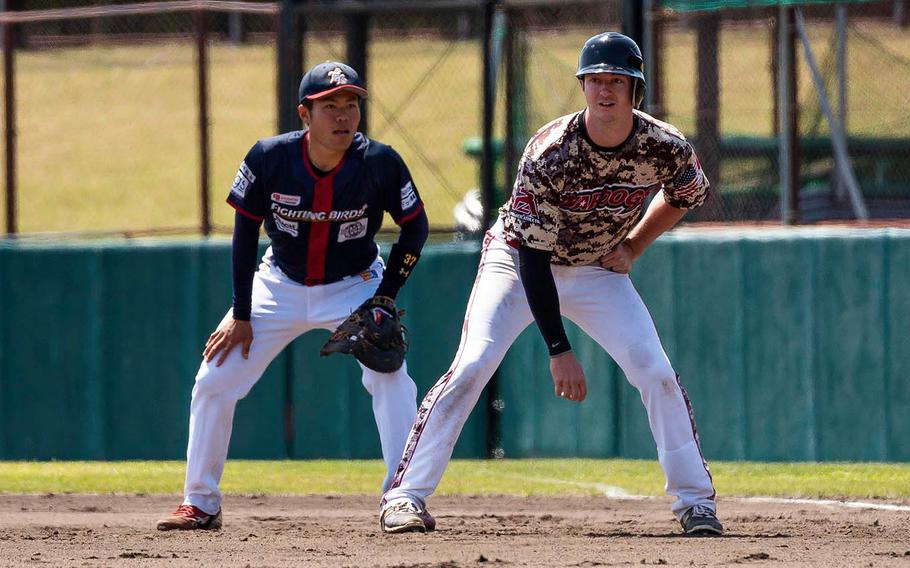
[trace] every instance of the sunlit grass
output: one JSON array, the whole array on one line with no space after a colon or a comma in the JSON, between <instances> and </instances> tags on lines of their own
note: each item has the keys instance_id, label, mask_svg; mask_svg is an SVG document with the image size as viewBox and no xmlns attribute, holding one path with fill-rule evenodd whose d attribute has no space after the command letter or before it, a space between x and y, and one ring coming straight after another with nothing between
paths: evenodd
<instances>
[{"instance_id":1,"label":"sunlit grass","mask_svg":"<svg viewBox=\"0 0 910 568\"><path fill-rule=\"evenodd\" d=\"M663 495L663 475L656 461L638 460L547 459L543 460L455 460L450 464L437 493L452 495L484 495L495 494L556 496L601 494L616 488L633 495ZM720 495L768 495L788 497L910 499L910 464L856 463L784 463L714 462L711 469ZM127 462L0 462L0 493L181 493L185 464L177 461L131 461ZM222 488L227 494L369 494L378 492L385 469L379 460L256 461L230 460L225 469Z\"/></svg>"}]
</instances>

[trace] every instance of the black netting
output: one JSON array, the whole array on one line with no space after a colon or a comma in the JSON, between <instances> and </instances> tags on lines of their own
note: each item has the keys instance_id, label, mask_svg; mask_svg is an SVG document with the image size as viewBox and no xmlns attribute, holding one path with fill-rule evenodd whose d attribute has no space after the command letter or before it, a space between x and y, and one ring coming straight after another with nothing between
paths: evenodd
<instances>
[{"instance_id":1,"label":"black netting","mask_svg":"<svg viewBox=\"0 0 910 568\"><path fill-rule=\"evenodd\" d=\"M715 200L688 218L696 220L725 221L781 220L780 178L776 97L776 10L722 11L718 30L719 96L716 111L719 122L716 159L703 152L712 148L697 130L697 37L702 28L699 20L706 15L668 15L663 24L663 61L664 103L667 119L677 125L694 141L708 163L715 162ZM851 165L871 217L906 217L910 212L910 169L903 158L910 149L910 122L906 86L910 80L910 36L891 11L893 4L872 2L848 8L845 42L846 97L845 118L848 151ZM795 63L797 72L799 188L797 218L808 222L825 219L853 218L856 214L834 160L829 119L824 115L802 42L798 39ZM802 10L806 32L833 115L839 118L836 7L829 5Z\"/></svg>"},{"instance_id":2,"label":"black netting","mask_svg":"<svg viewBox=\"0 0 910 568\"><path fill-rule=\"evenodd\" d=\"M17 25L16 72L18 223L21 232L200 228L200 162L195 25L194 13L175 11L173 6L142 14L64 18ZM687 220L720 221L780 220L781 207L776 94L776 7L701 13L655 12L653 65L647 111L676 125L695 145L716 189L714 198ZM413 3L392 11L380 4L368 17L366 78L371 94L366 110L368 134L395 147L405 158L426 200L432 226L438 230L478 220L482 121L483 17L481 4L464 7L447 1L431 9L429 3ZM547 120L581 109L585 101L574 77L580 45L593 34L623 28L621 0L602 2L501 2L493 25L495 182L499 202L505 199L524 141ZM910 37L902 2L868 2L846 8L846 130L850 162L872 217L910 216L910 93ZM277 132L277 2L249 4L270 13L209 11L205 17L208 56L211 216L217 228L231 224L231 210L221 205L239 162L254 140ZM797 51L799 123L799 219L806 221L854 216L847 187L832 155L830 130L800 44ZM347 60L349 13L321 2L318 10L303 11L303 67L329 59ZM803 8L808 36L834 113L840 115L835 6L815 5ZM700 76L711 25L716 26L717 96L714 105L697 104L711 78ZM91 6L101 9L126 2L29 0L18 3L25 10Z\"/></svg>"}]
</instances>

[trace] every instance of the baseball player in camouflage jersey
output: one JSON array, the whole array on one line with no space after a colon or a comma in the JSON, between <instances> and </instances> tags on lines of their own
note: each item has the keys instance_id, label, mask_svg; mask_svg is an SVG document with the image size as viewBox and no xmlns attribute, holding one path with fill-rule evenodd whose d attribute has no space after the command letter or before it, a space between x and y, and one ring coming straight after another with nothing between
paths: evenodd
<instances>
[{"instance_id":1,"label":"baseball player in camouflage jersey","mask_svg":"<svg viewBox=\"0 0 910 568\"><path fill-rule=\"evenodd\" d=\"M586 110L551 121L535 134L525 149L510 199L500 210L498 220L486 236L476 281L467 308L460 346L450 369L431 389L422 402L394 480L382 500L381 525L385 532L431 531L436 525L424 502L439 483L462 427L483 389L518 334L534 319L547 344L556 395L578 403L586 398L586 377L569 344L560 316L568 317L603 347L620 366L630 383L640 391L666 480L666 492L676 497L671 509L687 534L722 534L723 528L715 514L715 489L701 451L688 398L663 349L649 313L628 276L633 263L656 238L671 227L689 210L704 203L709 186L692 146L677 129L638 110L645 88L640 49L631 39L615 32L590 37L581 51L577 75L587 103Z\"/></svg>"},{"instance_id":2,"label":"baseball player in camouflage jersey","mask_svg":"<svg viewBox=\"0 0 910 568\"><path fill-rule=\"evenodd\" d=\"M158 530L219 529L222 524L220 481L227 456L235 406L261 377L268 364L296 337L312 329L336 329L359 306L385 306L394 311L394 299L417 261L428 234L427 216L406 165L394 149L358 133L362 101L369 94L355 70L340 62L324 62L307 71L300 84L298 113L308 128L257 141L243 160L226 201L236 210L233 243L233 305L206 344L192 394L184 500L175 512L157 522ZM364 387L369 391L388 473L382 488L388 488L416 413L416 387L404 366L393 372L378 372L362 365ZM402 229L384 264L374 239L386 212ZM257 271L259 231L263 224L271 243Z\"/></svg>"}]
</instances>

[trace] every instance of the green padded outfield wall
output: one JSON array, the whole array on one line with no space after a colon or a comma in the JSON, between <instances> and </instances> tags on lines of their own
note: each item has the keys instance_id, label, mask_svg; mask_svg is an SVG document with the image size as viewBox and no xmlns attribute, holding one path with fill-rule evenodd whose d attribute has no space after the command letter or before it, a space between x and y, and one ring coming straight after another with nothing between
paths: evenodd
<instances>
[{"instance_id":1,"label":"green padded outfield wall","mask_svg":"<svg viewBox=\"0 0 910 568\"><path fill-rule=\"evenodd\" d=\"M677 231L658 240L637 263L631 276L651 312L667 352L692 400L703 450L708 458L739 460L910 460L910 293L910 230L846 230L806 228L738 231ZM533 327L524 332L503 363L501 391L504 404L501 420L503 448L507 457L548 456L590 456L657 457L639 395L602 349L569 323L569 334L588 376L589 400L581 405L554 398L541 340Z\"/></svg>"},{"instance_id":2,"label":"green padded outfield wall","mask_svg":"<svg viewBox=\"0 0 910 568\"><path fill-rule=\"evenodd\" d=\"M910 230L843 230L806 228L739 231L676 231L658 240L637 263L632 278L649 307L668 354L691 395L705 454L714 459L793 460L910 460L910 276ZM230 300L230 244L224 240L182 242L145 240L129 242L59 243L2 242L0 250L0 459L179 459L184 457L190 392L204 341L223 315ZM507 457L549 456L652 457L656 454L639 397L604 351L570 323L568 331L589 377L589 399L581 406L553 397L545 349L532 325L508 352L499 375L501 445ZM328 332L310 332L279 356L237 410L230 456L250 458L378 458L378 438L369 399L352 358L315 355ZM407 364L422 396L447 368L458 345L465 305L476 273L478 244L430 245L400 298L413 341ZM487 406L477 406L454 453L458 457L483 457L486 452Z\"/></svg>"},{"instance_id":3,"label":"green padded outfield wall","mask_svg":"<svg viewBox=\"0 0 910 568\"><path fill-rule=\"evenodd\" d=\"M0 459L179 459L185 456L190 395L205 339L217 325L231 302L230 243L223 240L182 242L144 241L94 244L5 242L0 247ZM351 357L319 358L318 348L329 333L314 331L303 336L273 362L249 395L237 405L230 456L248 458L375 458L381 455L369 395L361 385L359 368ZM408 365L422 395L445 371L458 345L462 317L476 269L478 247L472 243L434 246L427 251L400 301L415 339ZM460 457L483 457L486 452L486 415L475 411L454 454Z\"/></svg>"}]
</instances>

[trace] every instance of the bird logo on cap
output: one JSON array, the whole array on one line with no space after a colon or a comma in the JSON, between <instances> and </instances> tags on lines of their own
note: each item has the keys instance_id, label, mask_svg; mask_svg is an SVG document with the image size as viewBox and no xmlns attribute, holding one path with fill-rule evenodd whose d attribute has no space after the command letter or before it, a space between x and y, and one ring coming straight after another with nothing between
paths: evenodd
<instances>
[{"instance_id":1,"label":"bird logo on cap","mask_svg":"<svg viewBox=\"0 0 910 568\"><path fill-rule=\"evenodd\" d=\"M341 85L349 83L348 79L340 67L336 67L327 74L329 80L331 84L337 85Z\"/></svg>"}]
</instances>

